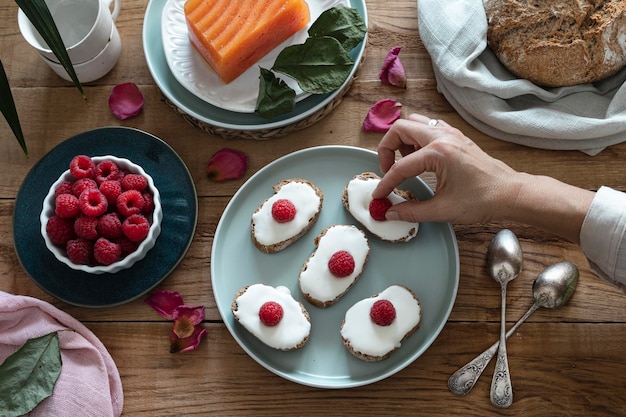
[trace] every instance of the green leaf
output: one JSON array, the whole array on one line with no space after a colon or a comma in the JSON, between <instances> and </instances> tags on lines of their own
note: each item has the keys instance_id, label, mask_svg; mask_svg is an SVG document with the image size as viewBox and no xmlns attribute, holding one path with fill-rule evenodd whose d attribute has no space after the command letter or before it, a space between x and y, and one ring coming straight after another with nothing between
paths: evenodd
<instances>
[{"instance_id":1,"label":"green leaf","mask_svg":"<svg viewBox=\"0 0 626 417\"><path fill-rule=\"evenodd\" d=\"M15 0L20 9L21 9L45 41L66 71L80 92L83 98L85 98L85 94L78 79L62 39L51 14L44 0Z\"/></svg>"},{"instance_id":2,"label":"green leaf","mask_svg":"<svg viewBox=\"0 0 626 417\"><path fill-rule=\"evenodd\" d=\"M0 61L0 110L12 130L14 135L21 147L25 155L28 156L28 153L20 122L12 94L9 82L1 60Z\"/></svg>"},{"instance_id":3,"label":"green leaf","mask_svg":"<svg viewBox=\"0 0 626 417\"><path fill-rule=\"evenodd\" d=\"M308 38L304 44L293 45L283 49L277 58L271 70L285 74L295 79L303 91L316 94L323 94L331 92L340 87L349 75L354 65L354 61L348 54L337 39L325 36Z\"/></svg>"},{"instance_id":4,"label":"green leaf","mask_svg":"<svg viewBox=\"0 0 626 417\"><path fill-rule=\"evenodd\" d=\"M31 411L43 400L51 395L61 371L61 356L57 332L53 332L37 338L30 339L0 365L0 409L5 417L21 416Z\"/></svg>"},{"instance_id":5,"label":"green leaf","mask_svg":"<svg viewBox=\"0 0 626 417\"><path fill-rule=\"evenodd\" d=\"M358 45L363 39L367 31L366 25L359 13L355 8L345 7L339 7L331 8L323 12L312 25L308 32L310 37L320 37L327 36L332 37L338 40L346 51L350 51Z\"/></svg>"},{"instance_id":6,"label":"green leaf","mask_svg":"<svg viewBox=\"0 0 626 417\"><path fill-rule=\"evenodd\" d=\"M296 92L282 80L276 77L271 71L264 68L260 68L260 74L259 95L257 101L255 112L262 117L269 119L288 112L292 111L294 107Z\"/></svg>"}]
</instances>

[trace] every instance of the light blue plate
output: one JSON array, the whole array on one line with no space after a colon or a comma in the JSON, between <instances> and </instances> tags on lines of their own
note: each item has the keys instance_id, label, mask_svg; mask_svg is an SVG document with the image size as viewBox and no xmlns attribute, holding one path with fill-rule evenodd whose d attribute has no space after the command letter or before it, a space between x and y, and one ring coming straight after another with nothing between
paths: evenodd
<instances>
[{"instance_id":1,"label":"light blue plate","mask_svg":"<svg viewBox=\"0 0 626 417\"><path fill-rule=\"evenodd\" d=\"M352 177L366 171L378 172L378 159L376 153L361 148L337 146L324 146L305 149L285 156L271 163L252 176L231 199L217 227L211 257L212 288L218 308L227 327L240 346L257 362L274 373L289 380L309 386L328 388L345 388L364 385L389 377L412 363L431 345L446 323L455 301L459 278L459 254L455 236L451 225L446 223L422 223L415 238L406 243L388 243L368 234L371 248L369 261L361 278L347 294L335 304L325 309L315 307L304 300L298 289L298 273L314 249L313 240L324 228L333 224L354 224L362 228L341 205L342 190ZM358 300L374 295L392 284L402 284L412 289L422 303L423 316L420 328L387 360L371 363L356 358L343 346L339 331L346 310ZM236 293L245 286L254 283L287 286L295 298L303 303L311 316L312 328L310 339L304 347L295 351L278 351L268 347L246 331L234 318L231 312L231 303ZM316 224L305 236L281 252L274 254L261 253L253 244L250 234L251 215L258 206L273 193L272 186L282 180L295 177L308 179L322 189L324 196L323 208ZM413 192L421 200L432 197L431 189L418 178L411 178L400 186Z\"/></svg>"},{"instance_id":2,"label":"light blue plate","mask_svg":"<svg viewBox=\"0 0 626 417\"><path fill-rule=\"evenodd\" d=\"M146 10L143 28L143 47L148 67L157 85L165 97L186 114L200 121L219 128L250 131L261 130L269 130L291 125L307 118L328 105L352 78L358 69L358 65L365 51L366 38L348 54L356 61L354 67L343 86L334 92L323 95L313 95L297 103L293 111L289 113L270 120L262 118L254 113L242 113L225 110L207 103L189 91L178 82L170 70L164 52L161 30L162 12L167 0L150 0ZM364 0L351 0L351 6L357 9L367 25L367 14Z\"/></svg>"}]
</instances>

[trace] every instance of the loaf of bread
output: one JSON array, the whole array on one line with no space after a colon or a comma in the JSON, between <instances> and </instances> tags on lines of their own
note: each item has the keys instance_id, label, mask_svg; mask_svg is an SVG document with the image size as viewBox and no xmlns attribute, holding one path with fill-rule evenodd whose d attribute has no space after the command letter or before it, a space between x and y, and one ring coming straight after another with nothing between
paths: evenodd
<instances>
[{"instance_id":1,"label":"loaf of bread","mask_svg":"<svg viewBox=\"0 0 626 417\"><path fill-rule=\"evenodd\" d=\"M308 180L299 178L284 179L273 187L274 195L265 200L254 212L251 219L251 236L256 247L266 253L275 253L284 249L302 237L316 222L320 214L323 202L323 191Z\"/></svg>"},{"instance_id":2,"label":"loaf of bread","mask_svg":"<svg viewBox=\"0 0 626 417\"><path fill-rule=\"evenodd\" d=\"M504 66L515 75L545 87L561 87L596 82L614 74L626 66L626 1L622 0L483 0L488 23L487 43Z\"/></svg>"}]
</instances>

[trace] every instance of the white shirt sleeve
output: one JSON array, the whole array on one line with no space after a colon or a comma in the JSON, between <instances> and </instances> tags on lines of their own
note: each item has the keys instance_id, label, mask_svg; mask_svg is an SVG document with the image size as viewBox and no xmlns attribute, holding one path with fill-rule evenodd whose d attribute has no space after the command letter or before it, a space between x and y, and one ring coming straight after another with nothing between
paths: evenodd
<instances>
[{"instance_id":1,"label":"white shirt sleeve","mask_svg":"<svg viewBox=\"0 0 626 417\"><path fill-rule=\"evenodd\" d=\"M607 187L601 187L596 194L587 213L580 232L580 245L592 268L597 274L626 293L626 194Z\"/></svg>"}]
</instances>

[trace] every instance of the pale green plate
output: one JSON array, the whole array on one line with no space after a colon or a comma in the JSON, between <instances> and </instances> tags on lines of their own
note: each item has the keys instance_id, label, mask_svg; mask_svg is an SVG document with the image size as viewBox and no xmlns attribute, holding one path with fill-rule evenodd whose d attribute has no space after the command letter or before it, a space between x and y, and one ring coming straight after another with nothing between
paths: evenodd
<instances>
[{"instance_id":1,"label":"pale green plate","mask_svg":"<svg viewBox=\"0 0 626 417\"><path fill-rule=\"evenodd\" d=\"M371 248L369 261L361 278L341 300L326 309L319 309L305 301L298 289L298 274L304 262L314 250L313 238L324 228L333 224L357 224L342 206L341 197L343 188L352 177L366 171L378 171L377 153L356 147L324 146L306 149L285 156L271 163L252 176L231 199L217 227L211 257L211 270L213 293L224 322L240 346L262 366L286 379L309 386L329 388L345 388L364 385L389 377L412 363L431 345L446 323L455 301L459 278L459 254L455 236L451 225L446 223L422 223L415 238L406 243L388 243L368 234ZM412 289L422 303L423 317L420 328L387 360L371 363L356 358L343 347L339 331L346 310L358 300L375 295L391 284L402 284ZM311 317L312 329L309 342L297 351L276 351L263 344L245 330L234 318L231 312L231 303L236 293L246 285L256 283L288 287L296 299L303 302ZM253 244L250 234L251 213L273 193L272 186L282 180L294 177L308 179L322 189L324 196L323 208L316 224L305 236L291 246L276 254L263 254ZM419 199L429 199L432 195L430 188L418 178L412 178L400 186L414 192Z\"/></svg>"},{"instance_id":2,"label":"pale green plate","mask_svg":"<svg viewBox=\"0 0 626 417\"><path fill-rule=\"evenodd\" d=\"M270 120L264 119L253 113L243 113L225 110L210 104L193 94L178 82L170 70L165 55L161 32L162 12L168 0L151 0L147 7L144 20L143 33L143 42L144 52L149 69L157 85L163 94L179 109L188 115L200 121L215 127L232 130L261 131L276 129L294 124L313 115L333 101L336 97L352 79L357 70L365 49L366 44L365 40L349 53L355 62L354 67L343 86L334 92L323 95L313 95L297 103L292 112ZM358 10L367 25L367 14L364 0L351 0L350 5Z\"/></svg>"}]
</instances>

